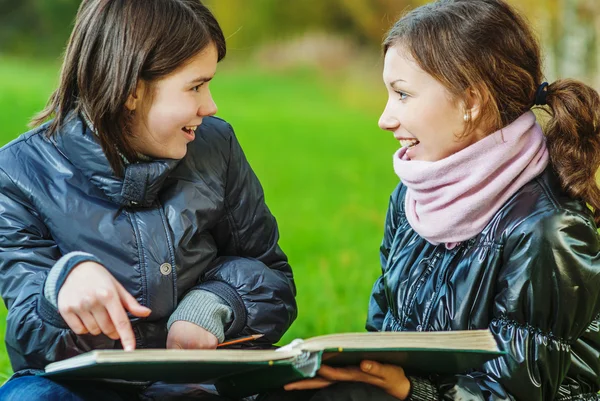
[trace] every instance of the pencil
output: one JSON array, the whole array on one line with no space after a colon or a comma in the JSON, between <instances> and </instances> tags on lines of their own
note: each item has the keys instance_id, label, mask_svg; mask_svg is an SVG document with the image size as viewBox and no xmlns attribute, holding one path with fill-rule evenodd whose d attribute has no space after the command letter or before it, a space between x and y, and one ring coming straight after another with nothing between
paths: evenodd
<instances>
[{"instance_id":1,"label":"pencil","mask_svg":"<svg viewBox=\"0 0 600 401\"><path fill-rule=\"evenodd\" d=\"M217 347L229 346L230 345L241 343L258 339L264 336L264 334L257 334L249 336L235 339L225 342L218 344Z\"/></svg>"}]
</instances>

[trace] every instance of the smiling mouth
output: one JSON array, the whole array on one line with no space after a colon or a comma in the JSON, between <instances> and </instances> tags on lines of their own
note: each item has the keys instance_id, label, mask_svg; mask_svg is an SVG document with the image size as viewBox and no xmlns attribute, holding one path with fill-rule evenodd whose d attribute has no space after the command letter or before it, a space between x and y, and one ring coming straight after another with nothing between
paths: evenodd
<instances>
[{"instance_id":1,"label":"smiling mouth","mask_svg":"<svg viewBox=\"0 0 600 401\"><path fill-rule=\"evenodd\" d=\"M410 148L415 146L419 144L421 142L416 139L402 139L398 141L401 143L401 147L405 147Z\"/></svg>"},{"instance_id":2,"label":"smiling mouth","mask_svg":"<svg viewBox=\"0 0 600 401\"><path fill-rule=\"evenodd\" d=\"M196 129L199 127L197 126L187 126L182 128L183 131L190 135L194 134Z\"/></svg>"}]
</instances>

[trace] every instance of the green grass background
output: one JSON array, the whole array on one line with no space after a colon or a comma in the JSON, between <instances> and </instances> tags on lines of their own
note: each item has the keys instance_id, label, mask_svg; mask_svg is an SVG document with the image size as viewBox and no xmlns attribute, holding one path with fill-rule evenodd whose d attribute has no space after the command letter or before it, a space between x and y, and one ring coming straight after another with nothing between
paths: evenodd
<instances>
[{"instance_id":1,"label":"green grass background","mask_svg":"<svg viewBox=\"0 0 600 401\"><path fill-rule=\"evenodd\" d=\"M391 157L398 144L391 135L378 129L377 120L385 102L385 91L379 81L341 75L326 75L309 70L299 70L283 73L264 72L248 67L224 65L211 85L220 115L233 125L249 160L264 186L268 205L277 218L281 234L281 246L288 255L295 274L298 291L299 317L281 342L286 343L297 337L305 337L335 332L363 330L369 294L373 282L379 273L378 249L389 195L397 183L391 164ZM58 64L46 62L0 58L0 146L27 130L26 125L32 115L42 109L58 78ZM0 376L8 377L12 372L4 348L5 311L2 305L0 312ZM380 69L375 61L372 69Z\"/></svg>"}]
</instances>

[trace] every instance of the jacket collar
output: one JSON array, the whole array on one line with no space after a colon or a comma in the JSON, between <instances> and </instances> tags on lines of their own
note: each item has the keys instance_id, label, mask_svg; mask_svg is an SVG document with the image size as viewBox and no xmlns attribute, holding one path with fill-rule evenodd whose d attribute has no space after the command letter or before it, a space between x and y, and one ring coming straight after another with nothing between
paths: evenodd
<instances>
[{"instance_id":1,"label":"jacket collar","mask_svg":"<svg viewBox=\"0 0 600 401\"><path fill-rule=\"evenodd\" d=\"M121 206L134 207L148 207L152 205L170 172L177 166L179 160L166 159L125 165L124 178L120 178L116 176L105 155L98 139L80 117L73 117L68 120L59 130L52 140L58 149L87 179L98 187L113 201Z\"/></svg>"}]
</instances>

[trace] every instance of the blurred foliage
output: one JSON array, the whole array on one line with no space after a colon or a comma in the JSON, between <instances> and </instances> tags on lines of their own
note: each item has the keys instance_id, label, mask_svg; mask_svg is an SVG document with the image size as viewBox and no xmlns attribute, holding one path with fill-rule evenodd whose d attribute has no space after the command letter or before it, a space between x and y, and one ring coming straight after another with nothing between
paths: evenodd
<instances>
[{"instance_id":1,"label":"blurred foliage","mask_svg":"<svg viewBox=\"0 0 600 401\"><path fill-rule=\"evenodd\" d=\"M256 51L266 43L294 38L306 32L318 32L343 36L355 43L377 49L386 31L404 10L428 2L424 0L330 0L308 1L258 0L204 0L217 16L228 38L230 48L239 53ZM536 27L546 53L546 64L549 77L574 76L600 86L597 70L600 63L600 0L509 0L523 10ZM57 57L65 46L80 0L0 0L0 53L40 57Z\"/></svg>"},{"instance_id":2,"label":"blurred foliage","mask_svg":"<svg viewBox=\"0 0 600 401\"><path fill-rule=\"evenodd\" d=\"M232 46L247 48L288 35L292 35L309 30L319 30L339 33L350 36L360 43L376 43L380 41L386 30L403 8L412 2L397 0L331 0L288 2L277 0L206 0L205 2L217 15L225 31L232 35L230 39ZM24 55L57 55L67 41L80 0L0 0L0 52Z\"/></svg>"},{"instance_id":3,"label":"blurred foliage","mask_svg":"<svg viewBox=\"0 0 600 401\"><path fill-rule=\"evenodd\" d=\"M66 43L73 26L73 22L80 0L0 0L0 53L8 53L31 56L45 56L57 57Z\"/></svg>"},{"instance_id":4,"label":"blurred foliage","mask_svg":"<svg viewBox=\"0 0 600 401\"><path fill-rule=\"evenodd\" d=\"M350 36L359 43L379 43L387 30L405 8L411 5L423 3L425 1L393 0L333 0L286 2L279 0L254 0L251 5L247 0L206 0L205 2L217 15L226 32L239 32L230 38L233 45L251 46L255 43L293 35L310 30L317 30Z\"/></svg>"}]
</instances>

